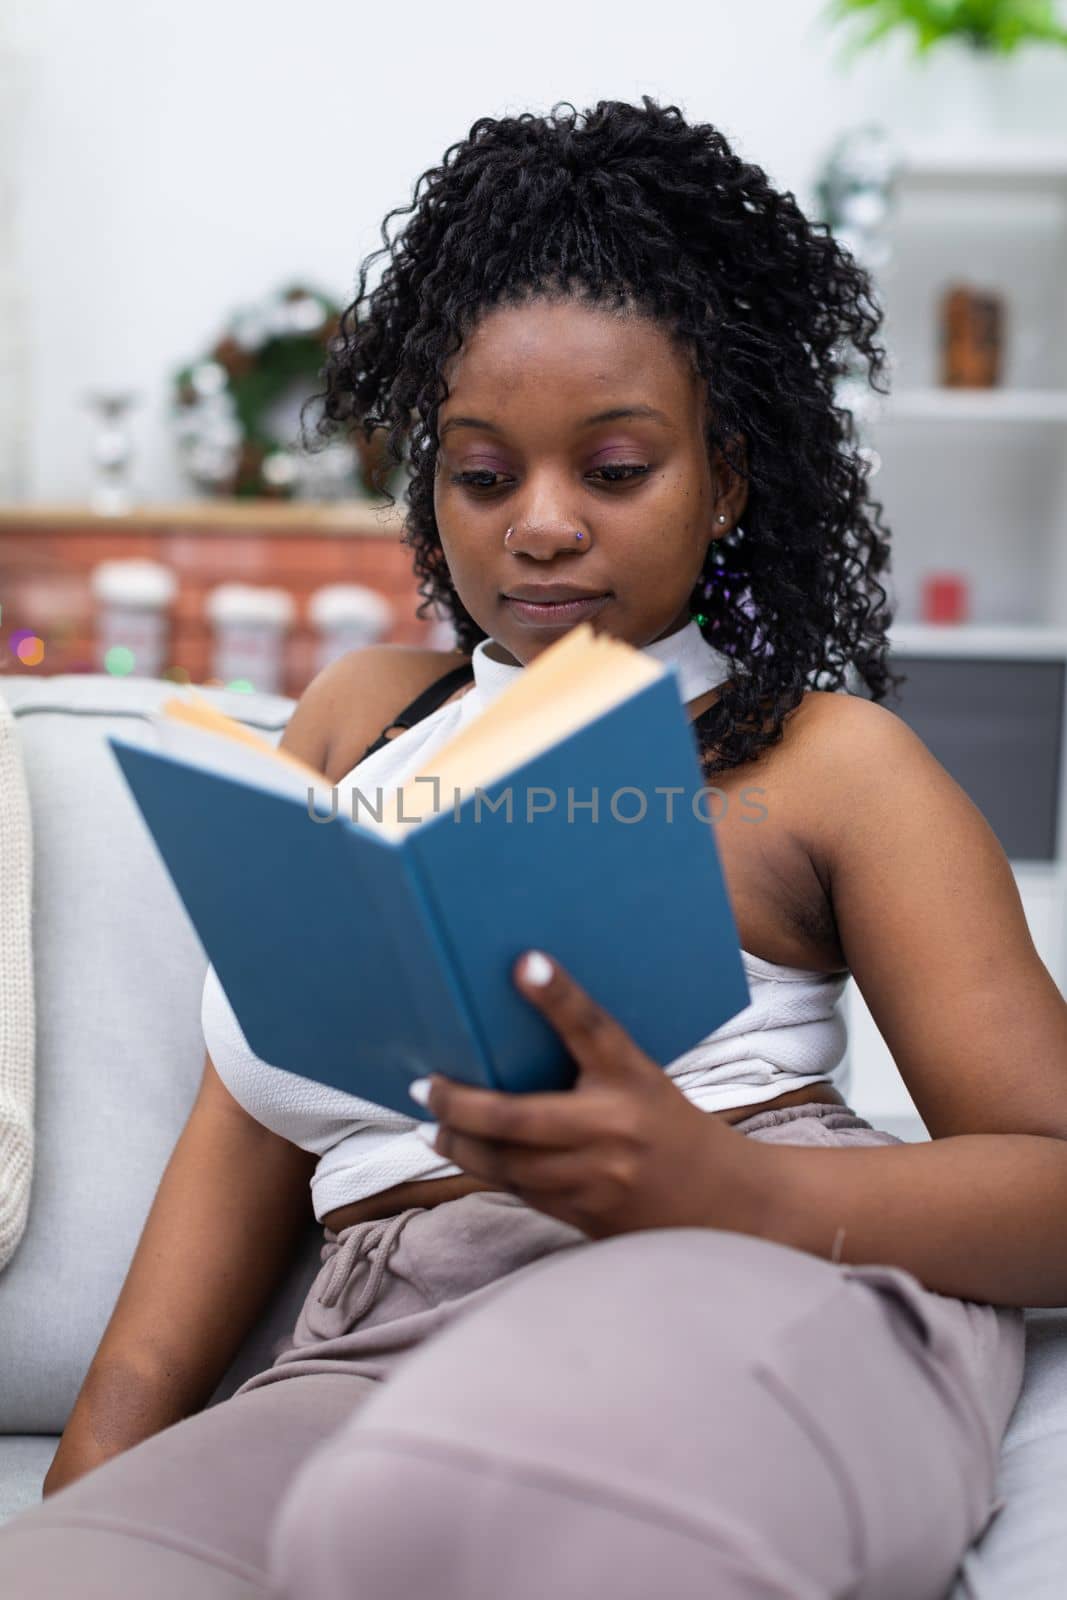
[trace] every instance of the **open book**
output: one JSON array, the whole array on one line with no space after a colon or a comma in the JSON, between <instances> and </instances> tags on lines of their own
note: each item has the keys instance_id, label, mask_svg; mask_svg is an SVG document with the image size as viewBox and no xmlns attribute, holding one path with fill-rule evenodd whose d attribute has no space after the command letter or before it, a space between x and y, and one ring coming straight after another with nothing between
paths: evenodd
<instances>
[{"instance_id":1,"label":"open book","mask_svg":"<svg viewBox=\"0 0 1067 1600\"><path fill-rule=\"evenodd\" d=\"M552 644L482 711L399 785L386 789L351 778L344 786L234 722L195 694L169 700L155 717L156 750L111 735L108 740L249 1044L264 1061L408 1115L425 1116L406 1093L410 1080L435 1071L469 1083L517 1092L569 1088L577 1072L559 1037L514 985L511 969L524 949L542 948L565 967L654 1060L665 1066L749 1004L750 998L691 727L679 694L677 671L585 623Z\"/></svg>"}]
</instances>

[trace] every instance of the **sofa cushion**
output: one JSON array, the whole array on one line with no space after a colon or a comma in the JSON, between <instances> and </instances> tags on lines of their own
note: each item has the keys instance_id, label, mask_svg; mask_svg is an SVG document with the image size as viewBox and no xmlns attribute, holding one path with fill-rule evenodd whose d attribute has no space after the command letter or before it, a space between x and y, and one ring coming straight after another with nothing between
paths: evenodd
<instances>
[{"instance_id":1,"label":"sofa cushion","mask_svg":"<svg viewBox=\"0 0 1067 1600\"><path fill-rule=\"evenodd\" d=\"M949 1600L1060 1600L1067 1589L1067 1310L1035 1308L1026 1310L1027 1356L1023 1390L1004 1436L998 1472L998 1496L1004 1502L982 1536L966 1555Z\"/></svg>"},{"instance_id":2,"label":"sofa cushion","mask_svg":"<svg viewBox=\"0 0 1067 1600\"><path fill-rule=\"evenodd\" d=\"M164 1168L198 1091L205 1057L199 1006L207 959L104 736L112 732L137 743L154 744L156 735L146 714L176 691L167 681L93 674L0 679L0 690L18 726L33 821L34 974L37 1004L36 1159L26 1233L10 1265L0 1276L1 1432L60 1434L115 1303ZM288 1327L289 1309L317 1267L321 1234L311 1219L306 1249L254 1339L256 1356L243 1352L233 1368L235 1387ZM212 704L278 743L295 702L283 697L200 688Z\"/></svg>"},{"instance_id":3,"label":"sofa cushion","mask_svg":"<svg viewBox=\"0 0 1067 1600\"><path fill-rule=\"evenodd\" d=\"M21 1511L39 1503L44 1478L59 1442L58 1436L42 1435L13 1435L0 1439L0 1526Z\"/></svg>"}]
</instances>

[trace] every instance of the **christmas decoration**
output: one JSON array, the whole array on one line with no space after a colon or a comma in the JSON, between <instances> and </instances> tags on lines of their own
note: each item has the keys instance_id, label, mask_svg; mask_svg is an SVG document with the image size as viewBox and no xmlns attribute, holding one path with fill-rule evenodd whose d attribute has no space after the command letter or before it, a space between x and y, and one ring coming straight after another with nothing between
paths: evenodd
<instances>
[{"instance_id":1,"label":"christmas decoration","mask_svg":"<svg viewBox=\"0 0 1067 1600\"><path fill-rule=\"evenodd\" d=\"M303 454L299 442L299 408L317 390L328 343L339 329L339 308L325 295L303 285L291 285L262 304L236 312L208 355L183 369L176 375L174 415L178 443L187 472L200 487L215 494L288 499L310 483L321 488L324 473L305 470L316 458ZM343 461L333 449L328 475L330 492L372 493L371 485L365 481L362 459L355 446L342 445Z\"/></svg>"}]
</instances>

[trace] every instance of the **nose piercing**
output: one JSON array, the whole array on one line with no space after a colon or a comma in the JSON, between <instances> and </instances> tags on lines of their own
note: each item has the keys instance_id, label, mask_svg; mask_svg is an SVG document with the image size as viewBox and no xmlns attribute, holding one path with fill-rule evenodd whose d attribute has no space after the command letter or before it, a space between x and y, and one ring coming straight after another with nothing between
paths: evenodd
<instances>
[{"instance_id":1,"label":"nose piercing","mask_svg":"<svg viewBox=\"0 0 1067 1600\"><path fill-rule=\"evenodd\" d=\"M509 527L505 534L504 543L506 546L511 535L514 531L514 527ZM578 531L575 536L577 540L581 541L585 536L582 532Z\"/></svg>"},{"instance_id":2,"label":"nose piercing","mask_svg":"<svg viewBox=\"0 0 1067 1600\"><path fill-rule=\"evenodd\" d=\"M718 521L721 525L727 522L727 517L723 514L718 515Z\"/></svg>"}]
</instances>

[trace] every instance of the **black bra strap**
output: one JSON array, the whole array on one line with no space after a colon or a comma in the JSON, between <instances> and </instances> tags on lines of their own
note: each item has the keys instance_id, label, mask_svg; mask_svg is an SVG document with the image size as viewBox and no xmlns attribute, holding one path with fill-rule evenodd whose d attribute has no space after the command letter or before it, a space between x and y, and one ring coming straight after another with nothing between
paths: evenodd
<instances>
[{"instance_id":1,"label":"black bra strap","mask_svg":"<svg viewBox=\"0 0 1067 1600\"><path fill-rule=\"evenodd\" d=\"M372 744L367 747L360 761L392 741L386 736L394 729L408 729L438 708L463 683L474 679L473 667L469 661L460 664L430 685L397 715Z\"/></svg>"},{"instance_id":2,"label":"black bra strap","mask_svg":"<svg viewBox=\"0 0 1067 1600\"><path fill-rule=\"evenodd\" d=\"M402 710L365 751L360 761L392 741L386 736L395 729L407 730L440 707L461 684L472 680L474 676L473 667L469 661L460 664L430 685ZM692 728L698 747L702 744L702 735L708 732L707 720L714 707L709 707L692 721Z\"/></svg>"}]
</instances>

